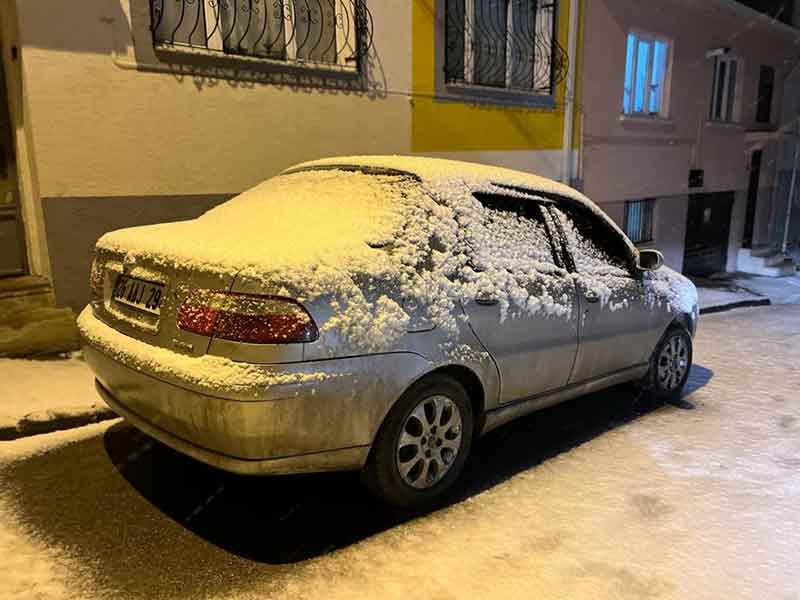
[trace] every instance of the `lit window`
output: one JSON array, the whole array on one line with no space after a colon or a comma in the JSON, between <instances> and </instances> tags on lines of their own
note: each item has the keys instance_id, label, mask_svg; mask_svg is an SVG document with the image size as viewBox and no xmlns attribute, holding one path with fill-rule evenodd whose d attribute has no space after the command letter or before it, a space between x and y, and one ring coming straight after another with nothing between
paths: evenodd
<instances>
[{"instance_id":1,"label":"lit window","mask_svg":"<svg viewBox=\"0 0 800 600\"><path fill-rule=\"evenodd\" d=\"M737 88L737 78L739 74L739 62L736 58L722 57L715 57L715 64L711 107L710 112L710 119L714 121L731 122L736 120Z\"/></svg>"},{"instance_id":2,"label":"lit window","mask_svg":"<svg viewBox=\"0 0 800 600\"><path fill-rule=\"evenodd\" d=\"M445 70L447 83L466 84L552 95L555 82L565 66L556 41L557 0L445 0L446 19Z\"/></svg>"},{"instance_id":3,"label":"lit window","mask_svg":"<svg viewBox=\"0 0 800 600\"><path fill-rule=\"evenodd\" d=\"M651 116L666 116L669 71L671 58L671 42L664 38L642 33L629 33L627 40L627 46L623 108L624 114Z\"/></svg>"},{"instance_id":4,"label":"lit window","mask_svg":"<svg viewBox=\"0 0 800 600\"><path fill-rule=\"evenodd\" d=\"M625 204L625 233L634 244L644 243L653 241L653 216L655 203L655 199L643 199L645 200L627 201Z\"/></svg>"}]
</instances>

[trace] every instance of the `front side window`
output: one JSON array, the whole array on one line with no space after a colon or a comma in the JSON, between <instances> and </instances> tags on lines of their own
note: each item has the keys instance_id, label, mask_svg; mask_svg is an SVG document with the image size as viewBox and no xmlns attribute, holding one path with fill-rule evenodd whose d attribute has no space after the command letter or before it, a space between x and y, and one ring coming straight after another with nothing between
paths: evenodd
<instances>
[{"instance_id":1,"label":"front side window","mask_svg":"<svg viewBox=\"0 0 800 600\"><path fill-rule=\"evenodd\" d=\"M553 94L557 56L556 29L557 0L445 0L446 31L445 58L446 83L457 83L545 94Z\"/></svg>"},{"instance_id":2,"label":"front side window","mask_svg":"<svg viewBox=\"0 0 800 600\"><path fill-rule=\"evenodd\" d=\"M740 75L740 63L736 58L722 57L715 57L715 63L710 116L710 121L731 122L736 121L737 97L737 86Z\"/></svg>"},{"instance_id":3,"label":"front side window","mask_svg":"<svg viewBox=\"0 0 800 600\"><path fill-rule=\"evenodd\" d=\"M671 43L668 39L644 33L630 33L627 38L627 43L623 105L623 113L629 115L663 117L667 117L667 99L671 61Z\"/></svg>"},{"instance_id":4,"label":"front side window","mask_svg":"<svg viewBox=\"0 0 800 600\"><path fill-rule=\"evenodd\" d=\"M566 241L578 273L590 275L602 275L629 276L630 253L627 246L620 235L609 225L603 222L588 210L567 206L551 209L566 236Z\"/></svg>"},{"instance_id":5,"label":"front side window","mask_svg":"<svg viewBox=\"0 0 800 600\"><path fill-rule=\"evenodd\" d=\"M647 199L643 200L627 201L625 204L625 233L634 244L644 243L653 241L653 219L655 203L655 199Z\"/></svg>"},{"instance_id":6,"label":"front side window","mask_svg":"<svg viewBox=\"0 0 800 600\"><path fill-rule=\"evenodd\" d=\"M310 2L306 0L284 0L276 3L271 0L150 0L153 36L156 46L192 47L234 55L304 63L312 63L356 67L361 52L366 22L362 0L339 0L328 2Z\"/></svg>"}]
</instances>

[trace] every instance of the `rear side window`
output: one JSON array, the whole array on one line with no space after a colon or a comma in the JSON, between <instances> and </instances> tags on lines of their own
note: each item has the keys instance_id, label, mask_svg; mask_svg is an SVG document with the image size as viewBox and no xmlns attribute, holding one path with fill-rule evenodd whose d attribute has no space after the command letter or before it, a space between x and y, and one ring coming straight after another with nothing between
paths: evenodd
<instances>
[{"instance_id":1,"label":"rear side window","mask_svg":"<svg viewBox=\"0 0 800 600\"><path fill-rule=\"evenodd\" d=\"M472 195L479 201L484 208L485 219L484 224L486 234L476 251L479 266L490 264L495 267L512 271L531 268L546 272L563 267L559 255L555 254L552 240L543 215L541 206L533 199L489 193L476 192Z\"/></svg>"},{"instance_id":2,"label":"rear side window","mask_svg":"<svg viewBox=\"0 0 800 600\"><path fill-rule=\"evenodd\" d=\"M589 211L566 206L551 209L565 233L567 241L577 272L589 274L606 274L618 276L629 276L629 251L621 237L611 227Z\"/></svg>"}]
</instances>

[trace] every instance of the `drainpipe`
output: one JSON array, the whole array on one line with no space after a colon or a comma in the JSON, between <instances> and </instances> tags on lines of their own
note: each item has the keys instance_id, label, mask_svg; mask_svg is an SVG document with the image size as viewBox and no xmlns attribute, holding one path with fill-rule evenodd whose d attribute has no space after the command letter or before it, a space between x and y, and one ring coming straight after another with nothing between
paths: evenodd
<instances>
[{"instance_id":1,"label":"drainpipe","mask_svg":"<svg viewBox=\"0 0 800 600\"><path fill-rule=\"evenodd\" d=\"M786 255L788 247L788 239L791 221L792 207L796 192L796 188L798 165L798 160L800 157L800 139L797 134L800 133L800 117L797 117L794 138L795 145L794 158L791 181L787 204L782 247L782 253Z\"/></svg>"},{"instance_id":2,"label":"drainpipe","mask_svg":"<svg viewBox=\"0 0 800 600\"><path fill-rule=\"evenodd\" d=\"M574 98L576 75L575 71L577 59L576 55L577 47L577 34L580 5L580 0L571 0L570 7L570 17L568 37L568 70L565 91L564 135L563 142L562 177L565 184L570 185L572 170L572 142L574 126L575 99Z\"/></svg>"}]
</instances>

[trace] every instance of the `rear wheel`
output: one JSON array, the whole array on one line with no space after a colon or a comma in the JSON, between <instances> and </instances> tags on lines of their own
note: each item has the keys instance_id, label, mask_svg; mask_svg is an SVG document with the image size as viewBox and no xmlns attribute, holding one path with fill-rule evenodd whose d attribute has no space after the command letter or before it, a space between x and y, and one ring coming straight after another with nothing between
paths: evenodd
<instances>
[{"instance_id":1,"label":"rear wheel","mask_svg":"<svg viewBox=\"0 0 800 600\"><path fill-rule=\"evenodd\" d=\"M411 387L395 405L384 422L376 438L364 472L364 480L370 490L384 500L395 505L409 507L424 505L432 501L448 489L460 475L471 446L473 426L473 416L467 392L456 380L443 375L431 375Z\"/></svg>"},{"instance_id":2,"label":"rear wheel","mask_svg":"<svg viewBox=\"0 0 800 600\"><path fill-rule=\"evenodd\" d=\"M688 378L692 363L692 339L688 332L682 327L675 326L668 330L655 349L651 358L649 370L644 381L645 392L659 400L674 400L679 398Z\"/></svg>"}]
</instances>

